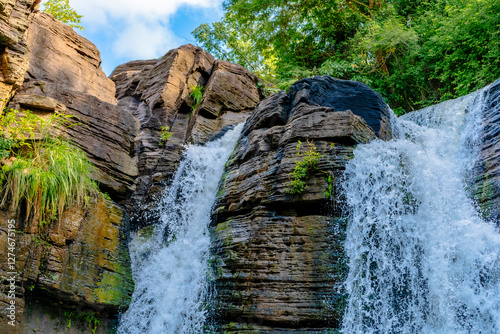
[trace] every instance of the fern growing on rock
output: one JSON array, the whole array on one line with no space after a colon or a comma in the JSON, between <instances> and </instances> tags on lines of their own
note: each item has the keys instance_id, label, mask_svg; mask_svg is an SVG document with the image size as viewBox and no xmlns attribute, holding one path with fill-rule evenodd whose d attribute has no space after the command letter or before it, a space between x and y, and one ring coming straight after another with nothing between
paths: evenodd
<instances>
[{"instance_id":1,"label":"fern growing on rock","mask_svg":"<svg viewBox=\"0 0 500 334\"><path fill-rule=\"evenodd\" d=\"M286 191L291 194L300 194L304 192L307 187L306 181L308 180L314 170L315 171L317 169L317 165L319 161L323 155L318 152L316 147L312 141L307 141L307 147L306 151L302 153L300 148L303 142L299 141L297 147L296 146L298 160L295 161L295 166L294 170L290 174L291 180L289 184L289 189Z\"/></svg>"}]
</instances>

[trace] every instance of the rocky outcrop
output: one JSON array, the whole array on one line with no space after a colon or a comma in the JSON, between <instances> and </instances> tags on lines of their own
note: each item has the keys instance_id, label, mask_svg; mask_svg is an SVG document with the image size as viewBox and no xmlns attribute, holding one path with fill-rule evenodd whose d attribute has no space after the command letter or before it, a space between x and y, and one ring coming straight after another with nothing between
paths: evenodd
<instances>
[{"instance_id":1,"label":"rocky outcrop","mask_svg":"<svg viewBox=\"0 0 500 334\"><path fill-rule=\"evenodd\" d=\"M35 0L1 0L0 3L0 110L3 110L7 102L14 94L23 82L25 74L29 64L28 60L29 50L25 37L25 33L28 27L28 20L32 10L32 6Z\"/></svg>"},{"instance_id":2,"label":"rocky outcrop","mask_svg":"<svg viewBox=\"0 0 500 334\"><path fill-rule=\"evenodd\" d=\"M141 125L136 144L138 155L138 168L140 176L136 181L136 190L128 207L136 207L146 195L146 202L165 186L175 171L180 160L184 145L191 142L203 143L230 126L245 121L262 97L256 85L258 78L239 65L217 60L200 48L190 45L186 45L170 51L159 60L134 61L118 66L109 77L116 83L118 105L138 119ZM190 95L196 86L205 87L202 102L196 107ZM163 146L160 142L162 128L168 126L172 136Z\"/></svg>"},{"instance_id":3,"label":"rocky outcrop","mask_svg":"<svg viewBox=\"0 0 500 334\"><path fill-rule=\"evenodd\" d=\"M127 308L134 287L127 244L129 221L127 213L113 202L99 198L89 199L89 205L68 209L58 222L46 223L26 219L22 204L13 212L0 210L0 255L7 259L7 251L15 256L15 267L9 267L8 261L1 261L2 293L0 299L1 318L2 333L26 333L38 329L49 334L66 328L64 312L79 314L91 314L103 323L116 316L118 311ZM58 111L73 116L71 120L76 124L70 127L54 127L53 133L68 138L86 152L90 160L97 167L93 176L100 184L102 191L108 191L117 201L131 195L137 174L137 161L134 142L140 126L137 119L116 105L115 86L101 70L99 53L94 45L74 32L71 28L53 19L51 15L37 12L28 16L32 1L6 1L0 3L0 10L9 11L8 18L0 20L1 24L7 23L18 39L8 40L2 65L8 64L9 70L3 69L2 85L9 85L9 108L28 110L44 118ZM7 324L8 306L12 299L6 293L10 287L14 287L17 316L15 329ZM54 321L41 326L32 313L24 314L24 310L32 309L34 305L41 319L48 308L57 310L49 317ZM15 82L5 76L15 70L21 77ZM15 228L14 236L9 235L9 220ZM17 63L12 60L11 52L15 53ZM12 250L7 249L10 244L16 245Z\"/></svg>"},{"instance_id":4,"label":"rocky outcrop","mask_svg":"<svg viewBox=\"0 0 500 334\"><path fill-rule=\"evenodd\" d=\"M134 288L127 245L129 222L126 213L110 201L98 198L86 208L72 207L65 211L60 220L47 227L31 221L24 221L21 210L14 212L1 211L0 224L0 245L14 245L15 266L10 268L6 260L0 265L0 276L5 277L15 277L16 306L18 311L16 328L20 333L33 331L40 325L35 322L26 320L31 315L23 315L23 309L31 303L59 308L63 303L66 310L89 310L102 313L101 318L127 308ZM0 299L2 327L12 329L7 323L6 311L11 299L3 293ZM14 222L16 229L15 236L9 236L9 222ZM7 258L8 247L1 247L0 256Z\"/></svg>"},{"instance_id":5,"label":"rocky outcrop","mask_svg":"<svg viewBox=\"0 0 500 334\"><path fill-rule=\"evenodd\" d=\"M30 110L42 116L55 112L64 112L75 117L71 120L81 125L58 128L64 135L85 151L91 162L97 167L94 178L100 182L102 190L109 193L116 199L123 199L131 195L134 189L134 181L138 174L135 150L135 139L140 125L134 116L118 107L116 103L114 83L105 76L100 67L100 54L96 47L86 39L76 34L72 28L55 20L48 14L39 12L32 15L26 39L31 52L28 57L29 65L25 81L9 104L11 108L22 110Z\"/></svg>"},{"instance_id":6,"label":"rocky outcrop","mask_svg":"<svg viewBox=\"0 0 500 334\"><path fill-rule=\"evenodd\" d=\"M391 133L388 108L379 95L363 84L324 77L300 80L291 87L289 93L280 92L264 100L245 124L242 136L226 167L213 217L212 261L218 294L215 317L220 322L220 331L230 333L259 332L297 331L303 333L323 332L338 328L343 312L343 299L341 286L346 270L342 246L346 223L341 207L341 195L337 190L344 169L357 143L365 143L376 138L390 139ZM299 160L315 149L321 155L316 168L311 170L305 191L299 194L290 194L291 174Z\"/></svg>"},{"instance_id":7,"label":"rocky outcrop","mask_svg":"<svg viewBox=\"0 0 500 334\"><path fill-rule=\"evenodd\" d=\"M480 92L476 98L480 100L481 106L481 129L478 141L479 147L479 156L470 179L470 190L473 197L476 201L485 219L494 221L500 228L500 143L498 139L500 132L500 78Z\"/></svg>"}]
</instances>

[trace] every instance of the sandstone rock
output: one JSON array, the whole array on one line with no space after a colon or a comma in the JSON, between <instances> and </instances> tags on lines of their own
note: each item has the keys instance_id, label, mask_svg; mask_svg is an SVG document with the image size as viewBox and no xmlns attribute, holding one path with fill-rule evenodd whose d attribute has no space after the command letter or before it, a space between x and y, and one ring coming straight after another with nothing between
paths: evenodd
<instances>
[{"instance_id":1,"label":"sandstone rock","mask_svg":"<svg viewBox=\"0 0 500 334\"><path fill-rule=\"evenodd\" d=\"M57 21L48 13L38 12L31 16L31 20L26 39L31 55L29 60L30 66L28 72L33 81L43 81L47 83L46 94L63 88L67 91L77 91L96 97L102 101L112 104L116 104L115 87L113 83L100 68L100 54L96 47L88 40L80 36L69 26Z\"/></svg>"},{"instance_id":2,"label":"sandstone rock","mask_svg":"<svg viewBox=\"0 0 500 334\"><path fill-rule=\"evenodd\" d=\"M252 74L242 67L222 60L218 60L214 62L213 72L206 86L204 97L199 106L195 112L200 116L195 121L194 125L191 130L191 141L195 143L204 143L224 127L244 122L255 108L260 101L260 94L256 86L257 78Z\"/></svg>"},{"instance_id":3,"label":"sandstone rock","mask_svg":"<svg viewBox=\"0 0 500 334\"><path fill-rule=\"evenodd\" d=\"M220 312L213 316L220 321L220 331L267 333L280 332L279 328L304 333L324 332L339 326L343 312L344 297L340 289L347 270L342 247L346 223L341 207L342 199L336 189L356 144L365 143L378 137L387 139L391 133L387 107L380 96L362 84L324 77L301 80L290 88L290 93L280 92L262 101L245 124L242 136L226 167L213 216L213 235L212 244L214 272L218 294L216 309ZM310 149L312 144L321 155L316 170L312 171L303 194L290 194L290 175L300 157L296 154ZM298 141L304 142L297 152ZM326 198L328 191L333 196Z\"/></svg>"},{"instance_id":4,"label":"sandstone rock","mask_svg":"<svg viewBox=\"0 0 500 334\"><path fill-rule=\"evenodd\" d=\"M24 83L10 103L9 107L22 110L30 110L42 116L55 111L74 116L73 121L82 124L66 128L58 128L64 135L85 151L91 162L97 167L94 178L99 181L103 190L110 193L115 199L125 199L133 192L135 180L138 174L135 141L140 123L133 116L116 105L115 90L114 83L101 71L99 53L95 46L75 32L72 28L53 19L51 15L39 12L33 14L27 34L27 42L30 49L28 74Z\"/></svg>"},{"instance_id":5,"label":"sandstone rock","mask_svg":"<svg viewBox=\"0 0 500 334\"><path fill-rule=\"evenodd\" d=\"M135 207L145 198L144 207L168 181L175 171L180 160L184 145L190 142L203 143L232 125L245 121L260 100L260 94L256 86L257 78L241 66L217 60L200 48L190 45L185 45L169 52L159 60L134 61L118 66L109 77L116 83L118 104L137 118L141 124L137 142L139 177L136 182L137 190L131 200L130 207ZM190 95L195 86L205 86L205 93L199 106L194 110ZM168 126L173 136L163 147L159 146L162 126Z\"/></svg>"},{"instance_id":6,"label":"sandstone rock","mask_svg":"<svg viewBox=\"0 0 500 334\"><path fill-rule=\"evenodd\" d=\"M0 3L0 110L3 110L6 104L22 83L29 64L28 59L29 50L25 38L25 33L28 26L28 20L34 0L2 0Z\"/></svg>"}]
</instances>

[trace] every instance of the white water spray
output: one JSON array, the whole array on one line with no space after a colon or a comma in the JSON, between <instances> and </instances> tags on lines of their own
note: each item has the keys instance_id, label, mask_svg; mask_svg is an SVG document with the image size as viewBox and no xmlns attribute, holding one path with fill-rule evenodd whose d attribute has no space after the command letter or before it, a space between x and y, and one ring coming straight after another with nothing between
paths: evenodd
<instances>
[{"instance_id":1,"label":"white water spray","mask_svg":"<svg viewBox=\"0 0 500 334\"><path fill-rule=\"evenodd\" d=\"M130 307L120 320L118 332L122 334L148 333L153 334L182 334L202 332L206 316L204 305L208 294L207 273L207 260L209 253L210 239L208 231L211 210L215 200L218 185L223 173L224 165L232 151L243 127L239 124L235 129L231 130L221 138L204 146L192 146L188 147L171 186L165 190L163 199L160 204L161 224L153 227L152 235L148 236L140 233L133 235L130 247L135 284L135 290Z\"/></svg>"},{"instance_id":2,"label":"white water spray","mask_svg":"<svg viewBox=\"0 0 500 334\"><path fill-rule=\"evenodd\" d=\"M483 221L464 189L464 182L477 157L477 143L481 116L483 91L400 119L394 119L395 138L387 143L379 140L358 147L346 170L345 196L351 215L345 246L350 269L346 284L349 297L343 325L343 334L388 333L431 333L448 334L471 333L500 333L500 237L493 224Z\"/></svg>"}]
</instances>

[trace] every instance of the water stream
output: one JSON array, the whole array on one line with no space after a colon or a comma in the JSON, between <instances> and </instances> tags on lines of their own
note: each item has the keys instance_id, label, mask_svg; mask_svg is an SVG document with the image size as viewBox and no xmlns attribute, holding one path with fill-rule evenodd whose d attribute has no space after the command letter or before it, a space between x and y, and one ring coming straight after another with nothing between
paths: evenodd
<instances>
[{"instance_id":1,"label":"water stream","mask_svg":"<svg viewBox=\"0 0 500 334\"><path fill-rule=\"evenodd\" d=\"M376 141L358 147L346 170L345 194L351 217L348 229L345 247L349 261L349 271L346 287L349 296L342 333L356 334L381 333L438 333L447 334L470 333L500 333L500 236L493 223L485 222L480 216L465 189L465 183L478 154L477 150L483 105L482 91L456 101L451 101L393 121L395 130L394 139L388 142Z\"/></svg>"},{"instance_id":2,"label":"water stream","mask_svg":"<svg viewBox=\"0 0 500 334\"><path fill-rule=\"evenodd\" d=\"M118 333L125 334L147 333L152 334L175 334L202 333L207 310L203 307L210 293L207 281L207 260L210 242L208 230L211 210L214 203L219 182L222 176L225 163L233 150L242 128L242 124L226 133L223 137L204 146L191 146L187 148L171 186L165 190L159 207L161 219L161 223L133 235L130 245L130 249L135 286L135 290L130 307L121 318Z\"/></svg>"}]
</instances>

